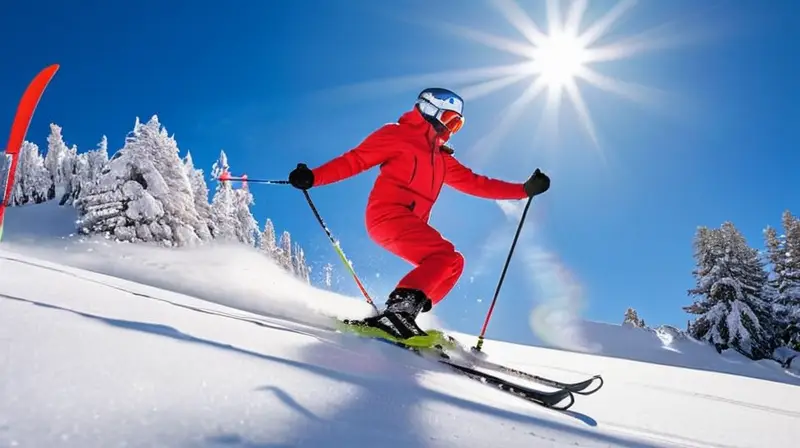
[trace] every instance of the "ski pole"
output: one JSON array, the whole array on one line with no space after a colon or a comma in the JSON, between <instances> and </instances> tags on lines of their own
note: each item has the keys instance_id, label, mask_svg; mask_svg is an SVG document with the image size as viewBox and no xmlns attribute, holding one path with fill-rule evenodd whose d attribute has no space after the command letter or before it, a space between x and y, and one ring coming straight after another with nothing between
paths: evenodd
<instances>
[{"instance_id":1,"label":"ski pole","mask_svg":"<svg viewBox=\"0 0 800 448\"><path fill-rule=\"evenodd\" d=\"M484 342L484 338L487 327L491 317L502 285L512 256L520 234L524 221L533 198L534 197L530 197L527 202L521 217L507 257L488 312L478 339L476 346L472 347L472 351L480 352Z\"/></svg>"},{"instance_id":2,"label":"ski pole","mask_svg":"<svg viewBox=\"0 0 800 448\"><path fill-rule=\"evenodd\" d=\"M248 175L238 176L231 176L227 173L223 173L222 175L216 178L216 180L221 181L240 181L244 183L272 184L281 184L279 185L289 184L289 180L278 180L256 179L251 179L246 176Z\"/></svg>"},{"instance_id":3,"label":"ski pole","mask_svg":"<svg viewBox=\"0 0 800 448\"><path fill-rule=\"evenodd\" d=\"M334 238L318 211L311 198L307 190L303 190L304 195L310 207L318 222L326 234L334 249L337 253L339 257L354 279L358 287L366 300L373 308L376 312L379 311L358 277L342 250L339 244ZM245 175L238 177L231 176L227 173L224 173L216 179L224 181L240 181L244 182L264 184L286 185L291 183L287 180L250 179Z\"/></svg>"},{"instance_id":4,"label":"ski pole","mask_svg":"<svg viewBox=\"0 0 800 448\"><path fill-rule=\"evenodd\" d=\"M339 243L335 240L327 226L320 215L311 198L307 190L302 190L305 197L310 207L318 222L326 234L334 249L337 253L343 263L349 271L366 300L373 308L377 312L379 311L359 279L349 261L342 250Z\"/></svg>"}]
</instances>

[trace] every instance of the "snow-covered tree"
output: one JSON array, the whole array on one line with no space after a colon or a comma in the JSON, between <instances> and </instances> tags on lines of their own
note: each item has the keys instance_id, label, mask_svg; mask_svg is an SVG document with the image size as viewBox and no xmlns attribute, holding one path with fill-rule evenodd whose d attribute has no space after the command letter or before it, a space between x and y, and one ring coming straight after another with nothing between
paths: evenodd
<instances>
[{"instance_id":1,"label":"snow-covered tree","mask_svg":"<svg viewBox=\"0 0 800 448\"><path fill-rule=\"evenodd\" d=\"M193 197L195 208L201 220L208 229L208 232L211 236L211 209L209 201L209 190L205 180L203 170L195 167L190 151L183 160L183 167L189 180Z\"/></svg>"},{"instance_id":2,"label":"snow-covered tree","mask_svg":"<svg viewBox=\"0 0 800 448\"><path fill-rule=\"evenodd\" d=\"M244 183L241 188L234 188L231 182L217 182L209 204L209 189L202 170L195 167L190 152L181 160L177 143L155 116L143 125L137 117L133 129L126 137L124 146L109 159L107 136L103 136L96 149L79 154L76 146L68 147L63 138L61 126L50 124L47 155L43 157L34 143L24 142L12 197L13 206L56 199L62 205L72 204L78 211L77 230L84 234L100 234L119 241L136 242L155 242L171 246L181 246L213 239L228 239L257 247L293 275L310 282L311 269L299 244L293 243L289 231L284 231L277 242L274 224L268 218L261 233L251 210L255 198ZM211 175L215 178L230 170L227 155L221 150L219 159L214 163Z\"/></svg>"},{"instance_id":3,"label":"snow-covered tree","mask_svg":"<svg viewBox=\"0 0 800 448\"><path fill-rule=\"evenodd\" d=\"M90 168L91 174L90 178L95 179L99 178L99 176L109 159L107 148L108 146L107 137L103 135L96 149L88 152L87 156Z\"/></svg>"},{"instance_id":4,"label":"snow-covered tree","mask_svg":"<svg viewBox=\"0 0 800 448\"><path fill-rule=\"evenodd\" d=\"M211 226L214 238L238 241L255 247L259 237L258 224L252 214L251 207L254 203L254 199L246 185L234 190L231 181L218 181L211 204ZM217 161L213 164L211 174L215 180L225 173L231 173L226 153L222 150Z\"/></svg>"},{"instance_id":5,"label":"snow-covered tree","mask_svg":"<svg viewBox=\"0 0 800 448\"><path fill-rule=\"evenodd\" d=\"M644 320L640 319L636 310L632 308L628 308L625 313L623 322L623 326L629 326L637 328L644 328L645 326Z\"/></svg>"},{"instance_id":6,"label":"snow-covered tree","mask_svg":"<svg viewBox=\"0 0 800 448\"><path fill-rule=\"evenodd\" d=\"M252 214L251 207L254 203L254 197L246 186L242 186L241 188L234 190L234 204L235 216L237 223L237 236L239 241L251 246L255 246L259 235L258 228L258 223Z\"/></svg>"},{"instance_id":7,"label":"snow-covered tree","mask_svg":"<svg viewBox=\"0 0 800 448\"><path fill-rule=\"evenodd\" d=\"M82 179L77 171L82 170L84 175L88 174L88 161L85 160L86 156L79 156L77 146L74 145L69 147L62 161L62 172L66 176L63 187L64 196L60 196L59 205L72 204L80 189L80 183ZM84 169L78 166L83 163L87 165Z\"/></svg>"},{"instance_id":8,"label":"snow-covered tree","mask_svg":"<svg viewBox=\"0 0 800 448\"><path fill-rule=\"evenodd\" d=\"M48 196L52 186L52 181L50 175L44 165L44 158L40 153L37 145L30 142L24 141L19 156L11 200L11 205L22 205L30 203L41 203L49 200Z\"/></svg>"},{"instance_id":9,"label":"snow-covered tree","mask_svg":"<svg viewBox=\"0 0 800 448\"><path fill-rule=\"evenodd\" d=\"M8 182L11 182L10 169L11 171L11 158L4 154L0 156L0 196L1 200L5 200L4 196L6 188Z\"/></svg>"},{"instance_id":10,"label":"snow-covered tree","mask_svg":"<svg viewBox=\"0 0 800 448\"><path fill-rule=\"evenodd\" d=\"M769 305L763 297L768 278L758 251L748 246L743 236L731 222L724 222L720 229L699 228L694 243L697 266L693 273L696 280L696 287L689 290L689 295L701 297L683 310L699 316L690 326L689 332L694 338L710 342L720 351L732 348L753 359L769 358L774 348L774 325Z\"/></svg>"},{"instance_id":11,"label":"snow-covered tree","mask_svg":"<svg viewBox=\"0 0 800 448\"><path fill-rule=\"evenodd\" d=\"M292 242L290 233L287 231L283 231L278 243L278 252L276 262L288 272L294 275L294 268L292 254Z\"/></svg>"},{"instance_id":12,"label":"snow-covered tree","mask_svg":"<svg viewBox=\"0 0 800 448\"><path fill-rule=\"evenodd\" d=\"M778 235L776 229L768 226L765 230L765 240L768 259L772 266L772 275L770 282L774 296L774 307L779 333L780 343L788 345L796 349L800 349L800 220L787 209L782 216L783 235Z\"/></svg>"},{"instance_id":13,"label":"snow-covered tree","mask_svg":"<svg viewBox=\"0 0 800 448\"><path fill-rule=\"evenodd\" d=\"M69 200L68 202L72 203L76 199L80 197L86 186L91 183L90 178L91 174L88 157L88 153L76 154L72 171L72 175L70 181L71 190Z\"/></svg>"},{"instance_id":14,"label":"snow-covered tree","mask_svg":"<svg viewBox=\"0 0 800 448\"><path fill-rule=\"evenodd\" d=\"M79 211L78 230L85 234L103 234L116 240L134 242L159 242L169 245L175 239L172 230L166 223L165 211L154 190L167 191L166 184L150 160L140 158L134 151L126 152L122 150L110 161L106 172L102 174L97 184L89 188L74 204Z\"/></svg>"},{"instance_id":15,"label":"snow-covered tree","mask_svg":"<svg viewBox=\"0 0 800 448\"><path fill-rule=\"evenodd\" d=\"M128 135L124 146L109 162L97 182L76 204L80 215L78 227L82 233L102 233L123 241L159 242L163 244L180 246L197 243L210 238L207 227L196 211L190 184L183 167L176 142L159 123L157 116L153 116L145 125L137 118L133 131Z\"/></svg>"},{"instance_id":16,"label":"snow-covered tree","mask_svg":"<svg viewBox=\"0 0 800 448\"><path fill-rule=\"evenodd\" d=\"M77 155L77 147L68 148L63 138L61 126L51 123L50 126L50 133L47 138L48 148L44 161L45 166L49 173L53 184L49 197L58 200L60 205L67 202L71 194L71 186L74 164L74 159Z\"/></svg>"},{"instance_id":17,"label":"snow-covered tree","mask_svg":"<svg viewBox=\"0 0 800 448\"><path fill-rule=\"evenodd\" d=\"M264 227L260 240L260 245L259 247L261 251L272 259L277 261L278 248L276 242L276 237L274 225L271 219L267 218Z\"/></svg>"},{"instance_id":18,"label":"snow-covered tree","mask_svg":"<svg viewBox=\"0 0 800 448\"><path fill-rule=\"evenodd\" d=\"M210 208L211 214L211 225L213 237L220 240L239 241L238 235L239 235L238 229L239 223L237 219L236 198L236 194L230 182L224 181L218 181L216 185ZM222 173L229 172L229 167L226 153L222 150L218 159L213 165L211 174L214 179L218 178Z\"/></svg>"},{"instance_id":19,"label":"snow-covered tree","mask_svg":"<svg viewBox=\"0 0 800 448\"><path fill-rule=\"evenodd\" d=\"M307 283L310 283L311 268L307 265L304 252L302 248L295 242L294 246L292 258L292 264L294 275Z\"/></svg>"},{"instance_id":20,"label":"snow-covered tree","mask_svg":"<svg viewBox=\"0 0 800 448\"><path fill-rule=\"evenodd\" d=\"M80 199L90 186L96 183L109 160L107 149L107 138L103 136L96 149L83 153L77 155L74 171L76 178L72 180L71 184L72 188L72 200Z\"/></svg>"},{"instance_id":21,"label":"snow-covered tree","mask_svg":"<svg viewBox=\"0 0 800 448\"><path fill-rule=\"evenodd\" d=\"M299 244L292 242L291 234L287 231L282 232L280 239L276 242L276 232L272 220L267 218L263 230L260 235L259 249L266 255L270 257L273 261L288 272L306 282L310 283L311 274L312 268L307 264L304 251Z\"/></svg>"}]
</instances>

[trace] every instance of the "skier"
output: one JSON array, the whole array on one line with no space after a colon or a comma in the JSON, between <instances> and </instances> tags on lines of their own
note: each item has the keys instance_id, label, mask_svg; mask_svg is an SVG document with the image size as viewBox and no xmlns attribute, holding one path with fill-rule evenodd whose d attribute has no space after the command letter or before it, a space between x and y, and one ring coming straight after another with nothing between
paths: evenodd
<instances>
[{"instance_id":1,"label":"skier","mask_svg":"<svg viewBox=\"0 0 800 448\"><path fill-rule=\"evenodd\" d=\"M452 149L445 144L464 124L463 99L452 91L441 88L429 88L420 92L413 109L404 113L397 122L383 125L364 139L358 146L312 170L301 162L289 175L290 184L301 190L336 183L380 164L380 172L369 196L365 217L368 234L379 245L416 267L400 280L386 302L384 311L375 316L348 323L381 329L399 340L427 334L414 322L420 312L427 312L447 295L462 274L464 257L428 223L431 210L444 184L466 194L489 199L521 199L545 193L550 185L550 178L537 168L525 183L511 183L476 174L456 160Z\"/></svg>"}]
</instances>

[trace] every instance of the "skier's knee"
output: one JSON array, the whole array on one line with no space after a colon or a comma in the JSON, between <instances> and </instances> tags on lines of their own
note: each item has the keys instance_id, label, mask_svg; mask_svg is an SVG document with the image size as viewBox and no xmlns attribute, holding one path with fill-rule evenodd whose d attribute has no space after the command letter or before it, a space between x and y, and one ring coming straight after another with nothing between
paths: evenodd
<instances>
[{"instance_id":1,"label":"skier's knee","mask_svg":"<svg viewBox=\"0 0 800 448\"><path fill-rule=\"evenodd\" d=\"M460 275L464 268L465 260L463 256L450 241L443 239L440 247L437 251L438 256L442 262L446 260L446 264L452 268L453 275Z\"/></svg>"},{"instance_id":2,"label":"skier's knee","mask_svg":"<svg viewBox=\"0 0 800 448\"><path fill-rule=\"evenodd\" d=\"M459 279L463 272L465 264L465 260L463 256L460 252L454 250L454 251L448 254L447 260L447 264L449 267L449 272L445 275L455 281Z\"/></svg>"}]
</instances>

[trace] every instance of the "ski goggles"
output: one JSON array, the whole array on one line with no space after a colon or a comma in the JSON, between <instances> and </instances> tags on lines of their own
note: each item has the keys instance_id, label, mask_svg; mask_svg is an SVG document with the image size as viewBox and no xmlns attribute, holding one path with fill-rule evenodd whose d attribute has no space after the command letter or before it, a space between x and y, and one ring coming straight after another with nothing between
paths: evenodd
<instances>
[{"instance_id":1,"label":"ski goggles","mask_svg":"<svg viewBox=\"0 0 800 448\"><path fill-rule=\"evenodd\" d=\"M465 120L463 116L457 112L452 110L441 110L437 115L437 119L453 134L457 133L463 126Z\"/></svg>"}]
</instances>

